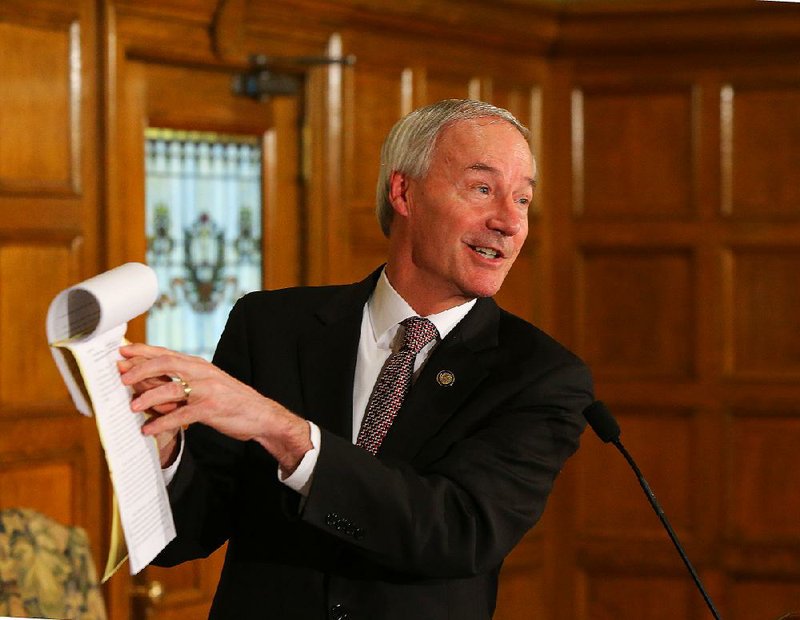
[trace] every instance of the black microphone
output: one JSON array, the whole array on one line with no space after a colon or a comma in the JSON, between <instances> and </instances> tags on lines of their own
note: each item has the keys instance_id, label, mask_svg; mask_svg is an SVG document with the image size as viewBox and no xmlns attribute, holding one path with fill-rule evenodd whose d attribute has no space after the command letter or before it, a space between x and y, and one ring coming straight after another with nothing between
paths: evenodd
<instances>
[{"instance_id":1,"label":"black microphone","mask_svg":"<svg viewBox=\"0 0 800 620\"><path fill-rule=\"evenodd\" d=\"M622 454L633 470L652 507L658 516L702 596L715 619L720 620L720 617L710 597L706 591L698 575L693 567L658 501L634 460L622 444L620 440L620 427L608 408L602 401L595 401L584 410L583 415L599 438L605 443L613 443Z\"/></svg>"}]
</instances>

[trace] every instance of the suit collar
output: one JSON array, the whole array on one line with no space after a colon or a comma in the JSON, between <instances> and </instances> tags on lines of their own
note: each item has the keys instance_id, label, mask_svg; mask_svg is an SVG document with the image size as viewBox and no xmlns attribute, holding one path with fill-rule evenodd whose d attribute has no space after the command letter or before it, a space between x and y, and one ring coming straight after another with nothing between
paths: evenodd
<instances>
[{"instance_id":1,"label":"suit collar","mask_svg":"<svg viewBox=\"0 0 800 620\"><path fill-rule=\"evenodd\" d=\"M384 267L383 264L361 281L353 284L342 286L340 291L317 311L317 316L323 325L331 325L355 312L361 312L370 295L374 289Z\"/></svg>"},{"instance_id":2,"label":"suit collar","mask_svg":"<svg viewBox=\"0 0 800 620\"><path fill-rule=\"evenodd\" d=\"M300 373L305 416L327 430L345 437L352 437L353 383L363 309L381 272L382 267L360 282L342 287L330 300L316 312L317 328L309 330L301 339L299 346Z\"/></svg>"}]
</instances>

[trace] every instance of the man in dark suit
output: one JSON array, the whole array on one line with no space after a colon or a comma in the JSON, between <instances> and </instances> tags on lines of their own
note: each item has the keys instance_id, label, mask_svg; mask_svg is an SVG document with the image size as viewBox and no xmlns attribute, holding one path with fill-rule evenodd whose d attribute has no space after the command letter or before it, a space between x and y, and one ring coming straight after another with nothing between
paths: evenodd
<instances>
[{"instance_id":1,"label":"man in dark suit","mask_svg":"<svg viewBox=\"0 0 800 620\"><path fill-rule=\"evenodd\" d=\"M378 217L390 243L387 263L360 283L247 294L233 309L212 363L141 343L123 348L122 378L138 392L132 408L157 412L143 430L159 439L178 535L156 560L164 566L207 555L228 540L227 556L211 613L212 618L396 620L487 620L494 612L499 571L505 556L539 518L557 473L576 448L583 428L582 409L592 401L591 379L584 363L538 329L504 311L491 301L524 243L535 172L525 128L507 111L476 101L447 100L413 112L395 126L384 144L378 190ZM189 424L183 442L178 429Z\"/></svg>"}]
</instances>

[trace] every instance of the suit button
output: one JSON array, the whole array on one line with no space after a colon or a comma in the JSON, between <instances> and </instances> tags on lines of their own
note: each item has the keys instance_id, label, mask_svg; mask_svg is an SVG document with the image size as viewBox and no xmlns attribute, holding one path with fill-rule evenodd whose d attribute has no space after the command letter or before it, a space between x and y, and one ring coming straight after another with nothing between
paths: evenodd
<instances>
[{"instance_id":1,"label":"suit button","mask_svg":"<svg viewBox=\"0 0 800 620\"><path fill-rule=\"evenodd\" d=\"M328 513L326 516L326 524L331 527L335 527L338 522L340 518L338 514L333 512L332 513Z\"/></svg>"},{"instance_id":2,"label":"suit button","mask_svg":"<svg viewBox=\"0 0 800 620\"><path fill-rule=\"evenodd\" d=\"M349 611L344 605L340 604L335 604L330 610L330 616L331 620L351 620L351 615L350 617Z\"/></svg>"}]
</instances>

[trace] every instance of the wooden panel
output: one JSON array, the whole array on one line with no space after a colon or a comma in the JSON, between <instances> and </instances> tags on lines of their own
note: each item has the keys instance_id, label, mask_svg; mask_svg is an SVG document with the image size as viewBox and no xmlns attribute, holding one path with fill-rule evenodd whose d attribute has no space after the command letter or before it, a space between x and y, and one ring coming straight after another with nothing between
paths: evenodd
<instances>
[{"instance_id":1,"label":"wooden panel","mask_svg":"<svg viewBox=\"0 0 800 620\"><path fill-rule=\"evenodd\" d=\"M730 620L750 620L757 619L777 620L790 612L800 613L800 580L796 579L774 580L741 577L733 582L730 595L730 612L724 616Z\"/></svg>"},{"instance_id":2,"label":"wooden panel","mask_svg":"<svg viewBox=\"0 0 800 620\"><path fill-rule=\"evenodd\" d=\"M280 288L297 285L302 277L301 245L304 241L301 234L300 197L300 188L298 182L300 157L302 152L299 124L300 112L297 98L286 97L275 100L272 104L273 127L267 131L264 142L264 195L263 232L264 244L262 256L269 257L264 262L264 287L270 289ZM268 251L280 246L281 252Z\"/></svg>"},{"instance_id":3,"label":"wooden panel","mask_svg":"<svg viewBox=\"0 0 800 620\"><path fill-rule=\"evenodd\" d=\"M0 403L7 405L33 404L67 399L67 392L48 348L45 331L45 318L50 303L56 293L77 281L77 259L71 247L19 243L0 246L0 335L3 345L0 349Z\"/></svg>"},{"instance_id":4,"label":"wooden panel","mask_svg":"<svg viewBox=\"0 0 800 620\"><path fill-rule=\"evenodd\" d=\"M202 21L210 21L217 6L217 0L159 0L154 2L145 0L114 0L119 11L129 11L133 13L151 14L155 17L164 20L165 15L179 17L185 20Z\"/></svg>"},{"instance_id":5,"label":"wooden panel","mask_svg":"<svg viewBox=\"0 0 800 620\"><path fill-rule=\"evenodd\" d=\"M0 419L0 508L15 507L32 507L66 524L78 524L86 528L95 543L92 550L97 558L101 553L101 537L96 518L101 496L97 489L108 479L107 469L101 460L98 437L94 420L71 411L67 415L56 417L29 415L15 419Z\"/></svg>"},{"instance_id":6,"label":"wooden panel","mask_svg":"<svg viewBox=\"0 0 800 620\"><path fill-rule=\"evenodd\" d=\"M97 38L96 10L101 6L92 0L55 1L51 0L0 1L0 344L0 507L32 507L63 523L82 526L88 533L95 564L102 567L107 525L103 512L108 482L94 420L77 414L48 349L44 316L55 293L98 271L98 225L102 221L97 190L103 175L97 172L100 161L97 131L101 123L96 112L101 94L96 85L100 47Z\"/></svg>"},{"instance_id":7,"label":"wooden panel","mask_svg":"<svg viewBox=\"0 0 800 620\"><path fill-rule=\"evenodd\" d=\"M547 602L545 594L545 588L541 572L534 572L526 570L504 569L501 574L497 603L497 610L494 616L494 620L509 620L527 618L547 617Z\"/></svg>"},{"instance_id":8,"label":"wooden panel","mask_svg":"<svg viewBox=\"0 0 800 620\"><path fill-rule=\"evenodd\" d=\"M692 376L694 367L693 362L695 303L693 255L689 250L646 248L610 249L590 248L584 250L580 257L578 288L577 330L579 334L579 349L599 377L664 377L679 378Z\"/></svg>"},{"instance_id":9,"label":"wooden panel","mask_svg":"<svg viewBox=\"0 0 800 620\"><path fill-rule=\"evenodd\" d=\"M695 592L690 581L682 577L670 577L632 573L626 574L610 574L604 571L599 570L585 575L583 609L578 618L589 620L639 620L643 618L650 620L669 620L694 618L692 611Z\"/></svg>"},{"instance_id":10,"label":"wooden panel","mask_svg":"<svg viewBox=\"0 0 800 620\"><path fill-rule=\"evenodd\" d=\"M400 72L394 73L358 67L355 72L352 105L349 109L346 136L347 161L345 197L351 206L356 202L361 208L374 209L375 203L376 181L380 159L380 150L384 139L393 125L402 115L402 77Z\"/></svg>"},{"instance_id":11,"label":"wooden panel","mask_svg":"<svg viewBox=\"0 0 800 620\"><path fill-rule=\"evenodd\" d=\"M33 462L26 461L10 466L0 465L0 507L26 507L39 511L62 523L70 523L74 522L73 504L75 500L76 486L74 463L64 462Z\"/></svg>"},{"instance_id":12,"label":"wooden panel","mask_svg":"<svg viewBox=\"0 0 800 620\"><path fill-rule=\"evenodd\" d=\"M81 62L77 24L46 27L0 22L0 116L0 193L49 192L59 194L73 194L78 191L80 168L78 160L79 113L80 81L77 77Z\"/></svg>"},{"instance_id":13,"label":"wooden panel","mask_svg":"<svg viewBox=\"0 0 800 620\"><path fill-rule=\"evenodd\" d=\"M348 227L351 237L350 246L352 250L348 280L353 281L360 280L378 266L386 261L388 242L382 233L373 209L368 210L358 209L350 212L348 218Z\"/></svg>"},{"instance_id":14,"label":"wooden panel","mask_svg":"<svg viewBox=\"0 0 800 620\"><path fill-rule=\"evenodd\" d=\"M735 248L726 256L725 285L726 293L725 310L728 317L726 333L726 369L736 375L776 379L780 378L796 380L800 375L800 332L796 329L800 308L800 252L795 248Z\"/></svg>"},{"instance_id":15,"label":"wooden panel","mask_svg":"<svg viewBox=\"0 0 800 620\"><path fill-rule=\"evenodd\" d=\"M694 442L695 434L692 411L684 409L648 409L646 413L639 409L628 407L615 407L615 414L624 430L623 444L634 457L676 530L682 536L694 526L693 507L693 481L697 473ZM662 539L663 535L662 525L653 511L628 464L618 451L591 435L583 440L581 455L578 461L579 480L577 492L577 522L580 533L586 537L644 538Z\"/></svg>"},{"instance_id":16,"label":"wooden panel","mask_svg":"<svg viewBox=\"0 0 800 620\"><path fill-rule=\"evenodd\" d=\"M147 98L148 102L147 121L150 126L163 126L177 128L225 131L229 132L260 133L272 124L269 105L246 97L232 96L231 85L233 70L227 71L198 67L145 64L149 80L147 84Z\"/></svg>"},{"instance_id":17,"label":"wooden panel","mask_svg":"<svg viewBox=\"0 0 800 620\"><path fill-rule=\"evenodd\" d=\"M540 122L540 118L534 118L534 113L540 114L539 105L540 93L538 88L520 86L493 81L491 85L491 95L489 99L492 104L507 109L521 122L525 125L535 134L534 125Z\"/></svg>"},{"instance_id":18,"label":"wooden panel","mask_svg":"<svg viewBox=\"0 0 800 620\"><path fill-rule=\"evenodd\" d=\"M688 216L694 210L693 197L693 95L689 86L672 89L612 90L588 89L573 94L573 144L574 210L588 218L679 218Z\"/></svg>"},{"instance_id":19,"label":"wooden panel","mask_svg":"<svg viewBox=\"0 0 800 620\"><path fill-rule=\"evenodd\" d=\"M727 86L722 89L722 130L723 212L736 218L797 218L800 214L800 184L795 182L800 161L800 84L787 85L740 87Z\"/></svg>"},{"instance_id":20,"label":"wooden panel","mask_svg":"<svg viewBox=\"0 0 800 620\"><path fill-rule=\"evenodd\" d=\"M467 98L482 99L481 95L479 83L476 79L462 76L429 72L427 76L425 91L425 103L432 103L443 99L454 98L462 99Z\"/></svg>"},{"instance_id":21,"label":"wooden panel","mask_svg":"<svg viewBox=\"0 0 800 620\"><path fill-rule=\"evenodd\" d=\"M543 559L545 552L543 540L529 533L508 557L502 569L498 595L497 609L494 618L496 620L509 620L518 618L547 616L547 599L544 581L543 566Z\"/></svg>"},{"instance_id":22,"label":"wooden panel","mask_svg":"<svg viewBox=\"0 0 800 620\"><path fill-rule=\"evenodd\" d=\"M800 536L800 496L797 491L800 486L800 459L796 458L800 442L800 410L784 411L758 411L735 409L732 414L728 447L729 453L727 478L730 489L726 513L728 517L733 539L748 541L798 540Z\"/></svg>"}]
</instances>

